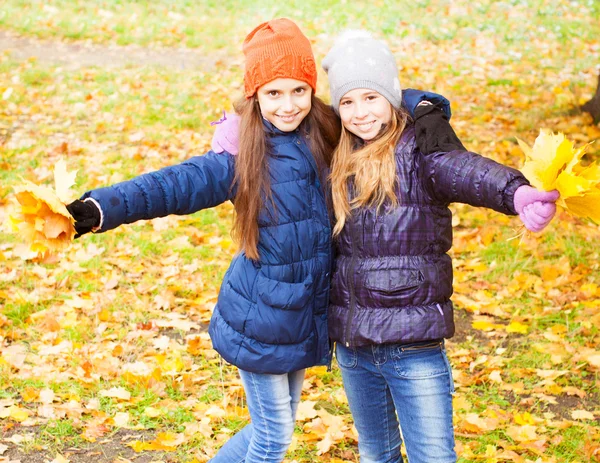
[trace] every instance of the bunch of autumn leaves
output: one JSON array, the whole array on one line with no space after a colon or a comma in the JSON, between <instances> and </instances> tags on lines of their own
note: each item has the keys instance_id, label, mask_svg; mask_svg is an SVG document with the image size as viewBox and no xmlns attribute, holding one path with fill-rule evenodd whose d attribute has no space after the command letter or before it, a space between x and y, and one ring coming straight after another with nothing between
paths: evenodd
<instances>
[{"instance_id":1,"label":"bunch of autumn leaves","mask_svg":"<svg viewBox=\"0 0 600 463\"><path fill-rule=\"evenodd\" d=\"M576 217L588 218L600 225L600 166L594 162L586 166L582 166L581 161L589 144L575 150L572 141L567 140L562 133L554 134L549 131L542 129L533 146L530 147L522 141L517 139L521 148L525 152L526 160L521 171L534 187L542 191L558 190L560 194L557 204Z\"/></svg>"},{"instance_id":2,"label":"bunch of autumn leaves","mask_svg":"<svg viewBox=\"0 0 600 463\"><path fill-rule=\"evenodd\" d=\"M29 257L45 258L51 253L62 249L72 241L75 235L74 222L65 205L70 196L69 189L75 182L76 171L68 172L64 159L56 163L54 170L54 188L38 185L25 181L14 188L16 204L13 212L9 217L10 228L16 233L29 249Z\"/></svg>"},{"instance_id":3,"label":"bunch of autumn leaves","mask_svg":"<svg viewBox=\"0 0 600 463\"><path fill-rule=\"evenodd\" d=\"M520 140L518 141L526 156L522 172L536 188L546 191L556 189L561 193L557 204L575 216L590 219L600 225L600 166L594 162L586 166L581 166L581 160L588 145L578 149L561 133L555 134L549 131L542 129L533 146L529 146ZM62 249L72 241L75 235L74 222L65 205L69 198L69 189L75 182L76 171L68 172L65 163L62 159L56 165L54 171L55 188L39 186L27 181L15 188L17 206L14 214L10 216L10 223L13 231L19 234L33 256L44 258L54 251Z\"/></svg>"}]
</instances>

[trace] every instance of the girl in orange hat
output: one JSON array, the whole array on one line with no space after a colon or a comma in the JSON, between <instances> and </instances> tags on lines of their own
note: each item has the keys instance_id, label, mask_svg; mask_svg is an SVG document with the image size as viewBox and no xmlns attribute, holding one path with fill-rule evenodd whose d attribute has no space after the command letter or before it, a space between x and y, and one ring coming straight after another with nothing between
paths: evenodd
<instances>
[{"instance_id":1,"label":"girl in orange hat","mask_svg":"<svg viewBox=\"0 0 600 463\"><path fill-rule=\"evenodd\" d=\"M233 232L241 248L225 275L209 328L213 346L225 360L238 367L246 394L251 423L227 442L214 458L212 462L281 462L291 442L305 367L330 364L331 355L327 327L327 310L332 257L331 228L324 182L331 155L339 136L339 125L330 108L315 96L317 73L310 43L294 23L286 19L276 19L259 25L246 38L243 48L246 59L244 80L245 98L236 105L243 135L238 155L211 152L119 184L86 192L81 199L68 206L78 234L108 231L120 225L172 214L188 214L232 200L236 213Z\"/></svg>"}]
</instances>

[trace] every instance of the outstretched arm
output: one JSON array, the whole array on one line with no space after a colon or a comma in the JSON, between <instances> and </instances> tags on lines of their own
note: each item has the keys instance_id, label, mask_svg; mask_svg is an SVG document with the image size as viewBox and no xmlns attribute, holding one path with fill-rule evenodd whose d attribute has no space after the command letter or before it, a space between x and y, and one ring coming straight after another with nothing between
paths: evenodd
<instances>
[{"instance_id":1,"label":"outstretched arm","mask_svg":"<svg viewBox=\"0 0 600 463\"><path fill-rule=\"evenodd\" d=\"M218 154L210 152L205 155L194 157L180 164L139 176L131 180L107 187L89 191L82 196L81 201L72 203L68 207L70 212L76 220L76 229L79 235L93 230L103 232L121 225L173 214L183 215L192 213L202 209L215 206L231 198L234 173L234 158L227 154ZM90 208L99 208L98 213Z\"/></svg>"},{"instance_id":2,"label":"outstretched arm","mask_svg":"<svg viewBox=\"0 0 600 463\"><path fill-rule=\"evenodd\" d=\"M457 202L490 208L508 215L519 215L524 225L531 231L541 231L552 219L556 211L555 203L558 198L558 192L541 192L530 186L528 180L517 170L503 165L475 153L464 151L453 151L449 153L441 152L423 158L425 181L432 197L446 203Z\"/></svg>"}]
</instances>

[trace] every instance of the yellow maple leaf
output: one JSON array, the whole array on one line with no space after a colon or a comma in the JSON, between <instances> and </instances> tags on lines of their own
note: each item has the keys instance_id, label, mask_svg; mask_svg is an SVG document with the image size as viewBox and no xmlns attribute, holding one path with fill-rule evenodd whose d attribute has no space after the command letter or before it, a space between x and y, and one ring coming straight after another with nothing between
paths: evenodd
<instances>
[{"instance_id":1,"label":"yellow maple leaf","mask_svg":"<svg viewBox=\"0 0 600 463\"><path fill-rule=\"evenodd\" d=\"M534 425L535 421L529 412L525 412L521 414L518 413L514 415L514 420L516 424L521 425Z\"/></svg>"},{"instance_id":2,"label":"yellow maple leaf","mask_svg":"<svg viewBox=\"0 0 600 463\"><path fill-rule=\"evenodd\" d=\"M566 140L564 134L560 133L556 134L542 129L539 136L536 139L533 147L529 148L522 140L517 139L519 144L526 154L526 162L521 170L524 174L536 188L546 191L554 189L556 180L560 172L566 168L568 163L573 159L573 145L570 141Z\"/></svg>"},{"instance_id":3,"label":"yellow maple leaf","mask_svg":"<svg viewBox=\"0 0 600 463\"><path fill-rule=\"evenodd\" d=\"M55 181L58 189L38 185L25 181L14 188L15 198L15 210L8 219L13 232L18 233L22 241L28 245L30 250L36 257L45 256L50 252L62 249L72 241L75 235L74 222L63 201L67 200L67 193L74 180L75 172L68 173L64 162L59 161L54 171Z\"/></svg>"},{"instance_id":4,"label":"yellow maple leaf","mask_svg":"<svg viewBox=\"0 0 600 463\"><path fill-rule=\"evenodd\" d=\"M506 327L506 331L509 333L514 333L527 334L528 330L528 326L521 323L517 321L513 321Z\"/></svg>"},{"instance_id":5,"label":"yellow maple leaf","mask_svg":"<svg viewBox=\"0 0 600 463\"><path fill-rule=\"evenodd\" d=\"M99 393L100 396L103 397L117 398L123 400L131 400L131 393L122 387L114 387L107 390L101 390Z\"/></svg>"},{"instance_id":6,"label":"yellow maple leaf","mask_svg":"<svg viewBox=\"0 0 600 463\"><path fill-rule=\"evenodd\" d=\"M328 452L334 444L333 439L330 433L326 432L324 437L316 444L317 450L318 448L317 455L322 455Z\"/></svg>"},{"instance_id":7,"label":"yellow maple leaf","mask_svg":"<svg viewBox=\"0 0 600 463\"><path fill-rule=\"evenodd\" d=\"M584 410L573 410L571 413L572 418L575 420L595 420L595 418L594 414L588 411Z\"/></svg>"},{"instance_id":8,"label":"yellow maple leaf","mask_svg":"<svg viewBox=\"0 0 600 463\"><path fill-rule=\"evenodd\" d=\"M485 432L492 431L497 428L497 420L484 418L475 413L468 413L462 418L460 425L466 432L477 434L481 434Z\"/></svg>"},{"instance_id":9,"label":"yellow maple leaf","mask_svg":"<svg viewBox=\"0 0 600 463\"><path fill-rule=\"evenodd\" d=\"M598 224L600 224L600 188L597 188L582 196L576 196L568 198L565 198L566 208L575 215L581 217L588 217Z\"/></svg>"},{"instance_id":10,"label":"yellow maple leaf","mask_svg":"<svg viewBox=\"0 0 600 463\"><path fill-rule=\"evenodd\" d=\"M600 166L594 163L583 167L580 162L587 149L588 145L575 149L573 143L565 138L564 134L560 133L555 134L542 128L532 148L519 139L518 141L526 156L526 160L521 170L534 187L546 191L557 189L561 196L556 203L573 215L590 219L600 224Z\"/></svg>"},{"instance_id":11,"label":"yellow maple leaf","mask_svg":"<svg viewBox=\"0 0 600 463\"><path fill-rule=\"evenodd\" d=\"M173 450L178 446L185 442L185 437L183 434L167 432L158 432L155 441L153 441L153 445L157 447L157 451L158 450L165 449ZM163 447L159 449L158 447Z\"/></svg>"},{"instance_id":12,"label":"yellow maple leaf","mask_svg":"<svg viewBox=\"0 0 600 463\"><path fill-rule=\"evenodd\" d=\"M115 426L124 428L128 426L130 420L130 416L128 412L117 412L114 417L113 419L114 423Z\"/></svg>"},{"instance_id":13,"label":"yellow maple leaf","mask_svg":"<svg viewBox=\"0 0 600 463\"><path fill-rule=\"evenodd\" d=\"M483 331L490 331L503 327L500 325L498 325L487 321L481 320L477 321L474 321L471 326L475 329Z\"/></svg>"},{"instance_id":14,"label":"yellow maple leaf","mask_svg":"<svg viewBox=\"0 0 600 463\"><path fill-rule=\"evenodd\" d=\"M155 451L175 451L177 446L185 442L185 436L182 434L178 434L167 432L159 432L155 440L148 442L135 441L127 444L129 446L137 453L148 450Z\"/></svg>"},{"instance_id":15,"label":"yellow maple leaf","mask_svg":"<svg viewBox=\"0 0 600 463\"><path fill-rule=\"evenodd\" d=\"M14 420L20 422L24 421L29 417L30 413L28 410L21 408L17 406L13 405L13 406L9 407L9 416Z\"/></svg>"},{"instance_id":16,"label":"yellow maple leaf","mask_svg":"<svg viewBox=\"0 0 600 463\"><path fill-rule=\"evenodd\" d=\"M139 453L149 449L149 445L148 443L136 440L128 443L126 445L131 447L135 452Z\"/></svg>"},{"instance_id":17,"label":"yellow maple leaf","mask_svg":"<svg viewBox=\"0 0 600 463\"><path fill-rule=\"evenodd\" d=\"M62 158L55 164L54 173L54 178L56 194L61 201L65 203L70 202L73 198L71 197L70 188L75 185L75 181L77 170L68 172L66 163Z\"/></svg>"},{"instance_id":18,"label":"yellow maple leaf","mask_svg":"<svg viewBox=\"0 0 600 463\"><path fill-rule=\"evenodd\" d=\"M583 195L587 191L594 186L594 182L572 172L563 171L556 180L555 186L561 194L562 201L570 197Z\"/></svg>"},{"instance_id":19,"label":"yellow maple leaf","mask_svg":"<svg viewBox=\"0 0 600 463\"><path fill-rule=\"evenodd\" d=\"M149 417L154 418L155 418L161 415L162 414L161 410L157 409L153 407L146 407L144 411L144 414Z\"/></svg>"}]
</instances>

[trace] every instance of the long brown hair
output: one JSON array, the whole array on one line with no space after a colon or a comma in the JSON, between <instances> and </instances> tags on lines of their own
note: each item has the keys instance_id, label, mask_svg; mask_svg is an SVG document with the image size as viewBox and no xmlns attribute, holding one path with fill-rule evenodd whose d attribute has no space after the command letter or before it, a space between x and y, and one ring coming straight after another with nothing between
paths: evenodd
<instances>
[{"instance_id":1,"label":"long brown hair","mask_svg":"<svg viewBox=\"0 0 600 463\"><path fill-rule=\"evenodd\" d=\"M399 203L396 194L397 175L396 177L395 148L408 120L408 114L402 110L397 111L393 109L390 123L375 140L357 149L357 144L361 143L360 138L347 131L343 126L340 141L333 155L332 169L330 177L331 181L333 205L336 221L332 235L337 236L342 230L347 219L353 209L372 205L376 205L378 212L387 199L394 207ZM353 182L353 198L349 201L348 194L348 180Z\"/></svg>"},{"instance_id":2,"label":"long brown hair","mask_svg":"<svg viewBox=\"0 0 600 463\"><path fill-rule=\"evenodd\" d=\"M231 234L249 259L259 260L258 245L259 236L258 217L265 200L272 200L271 195L267 157L269 148L257 97L255 95L249 99L242 98L234 105L235 111L241 116L239 152L236 158L234 184L237 188L234 203L236 213ZM339 120L331 108L313 94L311 98L311 109L299 127L303 136L307 139L309 147L319 169L320 177L324 172L330 165L333 152L339 139L340 129ZM325 188L326 178L321 178L322 184Z\"/></svg>"}]
</instances>

